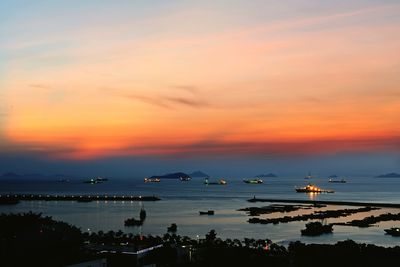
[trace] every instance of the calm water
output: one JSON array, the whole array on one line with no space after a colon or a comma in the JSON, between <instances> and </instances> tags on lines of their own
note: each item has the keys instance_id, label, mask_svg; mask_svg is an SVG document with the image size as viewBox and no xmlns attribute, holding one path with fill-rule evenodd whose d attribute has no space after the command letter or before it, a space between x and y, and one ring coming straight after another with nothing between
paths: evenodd
<instances>
[{"instance_id":1,"label":"calm water","mask_svg":"<svg viewBox=\"0 0 400 267\"><path fill-rule=\"evenodd\" d=\"M343 184L328 183L328 179L316 178L311 181L323 188L334 189L335 193L312 196L295 192L294 187L304 185L309 181L299 177L264 178L264 184L257 185L245 184L239 179L230 179L227 186L210 185L205 187L202 179L194 179L188 182L182 182L178 180L163 180L159 183L143 183L142 178L128 180L114 179L97 185L85 184L80 181L73 181L66 183L55 181L0 181L0 193L9 193L72 194L145 195L155 195L161 197L161 201L154 202L104 201L85 203L57 201L26 201L13 206L0 206L0 213L35 211L78 226L85 231L112 230L116 231L120 229L126 232L159 235L166 233L166 229L172 222L177 224L179 234L197 238L197 234L202 238L210 229L215 229L221 238L237 238L241 239L245 237L262 238L268 238L276 242L286 243L293 240L318 243L332 243L350 238L356 241L390 246L397 245L400 239L386 235L382 229L400 224L400 222L388 222L382 223L377 226L364 229L344 226L334 226L334 234L317 237L302 237L299 230L304 228L305 222L297 222L275 225L267 225L249 224L247 221L249 217L238 209L251 206L264 206L270 203L248 203L246 200L255 196L260 197L286 199L300 199L337 200L383 202L400 203L400 179L391 178L369 178L365 177L347 178L347 183ZM147 212L147 218L144 225L139 228L124 227L124 220L129 217L138 218L139 211L142 204ZM328 219L328 222L342 222L371 215L371 213L360 213L348 217L336 219ZM199 210L215 210L215 216L198 216ZM298 214L298 211L291 213L280 213L261 216L277 217ZM373 213L378 214L388 212L400 212L400 210L381 209ZM349 208L331 206L320 209ZM304 213L312 213L312 209L300 211Z\"/></svg>"}]
</instances>

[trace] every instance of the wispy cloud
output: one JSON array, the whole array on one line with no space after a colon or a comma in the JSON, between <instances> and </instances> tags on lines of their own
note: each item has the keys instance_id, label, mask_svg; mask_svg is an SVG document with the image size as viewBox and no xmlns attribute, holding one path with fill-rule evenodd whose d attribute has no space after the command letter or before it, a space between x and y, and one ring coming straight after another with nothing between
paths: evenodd
<instances>
[{"instance_id":1,"label":"wispy cloud","mask_svg":"<svg viewBox=\"0 0 400 267\"><path fill-rule=\"evenodd\" d=\"M155 146L149 145L126 148L125 154L160 155L164 155L169 156L173 155L178 156L195 156L218 155L263 156L274 157L289 157L319 155L333 155L339 153L348 153L365 152L369 153L370 151L395 152L399 151L400 147L400 136L392 136L388 137L382 137L359 139L345 139L333 140L333 139L290 142L232 142L214 141L210 140L187 144Z\"/></svg>"},{"instance_id":2,"label":"wispy cloud","mask_svg":"<svg viewBox=\"0 0 400 267\"><path fill-rule=\"evenodd\" d=\"M164 108L172 109L178 106L186 106L195 108L199 108L208 106L208 103L194 99L194 98L181 97L159 96L157 97L140 95L128 94L130 95L125 95L126 98L138 101Z\"/></svg>"}]
</instances>

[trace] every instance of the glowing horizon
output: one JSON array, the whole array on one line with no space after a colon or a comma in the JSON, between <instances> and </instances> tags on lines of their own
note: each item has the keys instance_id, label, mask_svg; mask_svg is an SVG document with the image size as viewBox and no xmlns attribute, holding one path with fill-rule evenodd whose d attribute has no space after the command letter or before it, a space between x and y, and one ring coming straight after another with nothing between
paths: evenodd
<instances>
[{"instance_id":1,"label":"glowing horizon","mask_svg":"<svg viewBox=\"0 0 400 267\"><path fill-rule=\"evenodd\" d=\"M314 2L312 6L304 3L257 1L251 4L245 1L205 1L200 4L176 1L145 3L122 1L118 4L93 1L65 1L56 6L46 1L33 3L6 1L0 5L0 36L0 55L0 97L4 105L0 112L0 148L3 153L13 152L24 153L39 152L49 158L75 160L132 155L204 155L213 154L272 155L331 154L345 152L363 152L400 151L400 90L399 86L400 60L400 5L394 1L369 2L345 1L334 4Z\"/></svg>"}]
</instances>

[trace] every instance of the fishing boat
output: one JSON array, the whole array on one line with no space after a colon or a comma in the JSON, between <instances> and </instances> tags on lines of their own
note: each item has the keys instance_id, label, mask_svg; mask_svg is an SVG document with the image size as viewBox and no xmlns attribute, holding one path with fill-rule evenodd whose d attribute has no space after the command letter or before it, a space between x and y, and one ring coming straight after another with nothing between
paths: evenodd
<instances>
[{"instance_id":1,"label":"fishing boat","mask_svg":"<svg viewBox=\"0 0 400 267\"><path fill-rule=\"evenodd\" d=\"M162 181L158 178L144 178L144 182L147 183L154 182L158 182Z\"/></svg>"},{"instance_id":2,"label":"fishing boat","mask_svg":"<svg viewBox=\"0 0 400 267\"><path fill-rule=\"evenodd\" d=\"M334 193L334 191L332 190L322 189L310 183L307 186L303 187L299 187L295 188L296 192L301 193Z\"/></svg>"},{"instance_id":3,"label":"fishing boat","mask_svg":"<svg viewBox=\"0 0 400 267\"><path fill-rule=\"evenodd\" d=\"M389 229L384 229L384 230L386 233L387 234L394 236L400 236L400 228L396 227L393 227Z\"/></svg>"},{"instance_id":4,"label":"fishing boat","mask_svg":"<svg viewBox=\"0 0 400 267\"><path fill-rule=\"evenodd\" d=\"M180 179L179 177L180 181L190 181L191 179L191 177L180 177Z\"/></svg>"},{"instance_id":5,"label":"fishing boat","mask_svg":"<svg viewBox=\"0 0 400 267\"><path fill-rule=\"evenodd\" d=\"M250 184L262 184L263 182L263 180L258 178L254 179L244 179L243 182Z\"/></svg>"}]
</instances>

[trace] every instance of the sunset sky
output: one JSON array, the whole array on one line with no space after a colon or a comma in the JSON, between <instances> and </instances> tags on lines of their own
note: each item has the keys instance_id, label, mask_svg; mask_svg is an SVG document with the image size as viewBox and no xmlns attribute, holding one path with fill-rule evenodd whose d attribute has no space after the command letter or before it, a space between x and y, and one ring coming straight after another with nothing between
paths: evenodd
<instances>
[{"instance_id":1,"label":"sunset sky","mask_svg":"<svg viewBox=\"0 0 400 267\"><path fill-rule=\"evenodd\" d=\"M190 166L206 169L207 158L220 159L226 170L231 159L261 168L266 159L285 165L298 166L299 158L340 162L350 169L352 159L358 172L365 165L375 164L373 170L380 171L379 166L400 168L400 1L280 1L254 0L166 1L162 0L112 1L69 0L61 1L36 1L2 0L0 4L0 150L0 171L6 171L11 161L16 166L19 159L32 163L24 171L37 171L32 162L40 162L40 168L50 167L49 171L63 171L64 166L80 166L95 162L109 163L110 168L118 160L127 166L133 161L144 168L159 163L158 170L171 170L190 160Z\"/></svg>"}]
</instances>

